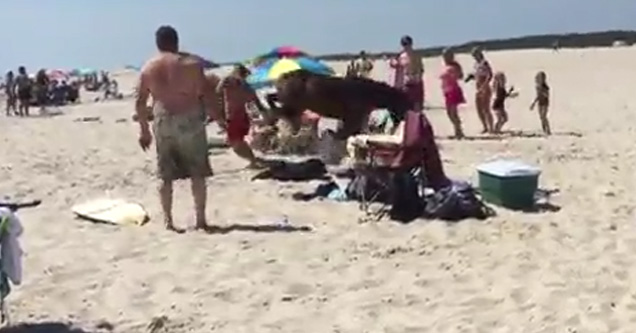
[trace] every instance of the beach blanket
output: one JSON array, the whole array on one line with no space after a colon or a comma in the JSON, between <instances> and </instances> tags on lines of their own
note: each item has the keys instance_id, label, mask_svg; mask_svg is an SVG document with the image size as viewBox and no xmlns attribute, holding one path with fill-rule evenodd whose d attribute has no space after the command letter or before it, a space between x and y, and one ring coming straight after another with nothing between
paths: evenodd
<instances>
[{"instance_id":1,"label":"beach blanket","mask_svg":"<svg viewBox=\"0 0 636 333\"><path fill-rule=\"evenodd\" d=\"M252 180L256 180L271 179L283 181L297 181L320 180L327 178L327 170L325 164L318 159L313 158L301 162L281 161L267 161L266 163L270 165L267 170L262 171L253 177Z\"/></svg>"}]
</instances>

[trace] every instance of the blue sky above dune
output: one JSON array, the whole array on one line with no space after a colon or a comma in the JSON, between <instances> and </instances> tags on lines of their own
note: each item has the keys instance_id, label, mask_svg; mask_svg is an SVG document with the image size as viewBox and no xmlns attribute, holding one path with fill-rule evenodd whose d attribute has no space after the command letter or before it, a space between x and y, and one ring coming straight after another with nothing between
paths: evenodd
<instances>
[{"instance_id":1,"label":"blue sky above dune","mask_svg":"<svg viewBox=\"0 0 636 333\"><path fill-rule=\"evenodd\" d=\"M532 34L592 31L614 29L636 29L636 0L418 0L311 0L236 0L232 1L196 0L1 0L0 9L3 18L0 22L0 69L14 68L22 64L32 67L65 68L85 66L111 68L129 64L138 64L154 52L153 32L161 24L171 24L179 30L183 48L218 61L243 59L281 44L293 44L315 54L365 49L375 51L395 49L402 34L411 34L419 46L443 45L478 39L502 38Z\"/></svg>"}]
</instances>

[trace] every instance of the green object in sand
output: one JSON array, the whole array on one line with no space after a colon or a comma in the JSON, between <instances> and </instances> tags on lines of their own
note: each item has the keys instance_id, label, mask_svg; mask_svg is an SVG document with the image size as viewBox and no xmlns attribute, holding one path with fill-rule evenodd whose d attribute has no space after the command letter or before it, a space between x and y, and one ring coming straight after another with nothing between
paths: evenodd
<instances>
[{"instance_id":1,"label":"green object in sand","mask_svg":"<svg viewBox=\"0 0 636 333\"><path fill-rule=\"evenodd\" d=\"M538 180L540 173L540 169L522 163L517 161L510 161L500 160L480 165L477 169L478 171L479 187L482 198L488 202L507 208L515 210L523 210L533 208L535 201L535 194L538 188Z\"/></svg>"}]
</instances>

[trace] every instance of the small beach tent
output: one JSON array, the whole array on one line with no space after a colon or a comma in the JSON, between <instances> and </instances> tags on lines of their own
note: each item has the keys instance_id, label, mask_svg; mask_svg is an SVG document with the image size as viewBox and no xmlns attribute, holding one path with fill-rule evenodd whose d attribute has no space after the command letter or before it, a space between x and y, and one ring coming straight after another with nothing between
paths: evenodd
<instances>
[{"instance_id":1,"label":"small beach tent","mask_svg":"<svg viewBox=\"0 0 636 333\"><path fill-rule=\"evenodd\" d=\"M141 69L141 67L139 66L130 65L126 65L125 64L124 69L129 70L140 71Z\"/></svg>"},{"instance_id":2,"label":"small beach tent","mask_svg":"<svg viewBox=\"0 0 636 333\"><path fill-rule=\"evenodd\" d=\"M70 73L70 75L75 76L81 76L92 75L97 73L97 70L91 68L85 67L83 68L73 69Z\"/></svg>"},{"instance_id":3,"label":"small beach tent","mask_svg":"<svg viewBox=\"0 0 636 333\"><path fill-rule=\"evenodd\" d=\"M46 74L47 76L50 80L63 81L68 81L69 77L69 74L65 71L58 69L54 69L52 70L47 70Z\"/></svg>"}]
</instances>

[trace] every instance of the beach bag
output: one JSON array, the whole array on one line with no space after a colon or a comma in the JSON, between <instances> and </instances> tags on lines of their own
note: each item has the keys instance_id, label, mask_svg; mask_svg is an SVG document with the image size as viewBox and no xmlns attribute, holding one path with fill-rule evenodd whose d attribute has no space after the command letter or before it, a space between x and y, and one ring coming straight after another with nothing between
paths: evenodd
<instances>
[{"instance_id":1,"label":"beach bag","mask_svg":"<svg viewBox=\"0 0 636 333\"><path fill-rule=\"evenodd\" d=\"M389 215L392 220L404 223L410 222L422 216L423 208L423 201L420 195L420 184L414 175L409 172L400 172L393 175L392 185L391 208L389 212Z\"/></svg>"},{"instance_id":2,"label":"beach bag","mask_svg":"<svg viewBox=\"0 0 636 333\"><path fill-rule=\"evenodd\" d=\"M473 187L469 184L465 182L453 182L453 184L439 190L431 196L427 197L424 211L426 216L430 218L434 218L449 221L457 221L469 218L474 218L482 220L494 215L494 210L485 204L477 195Z\"/></svg>"}]
</instances>

